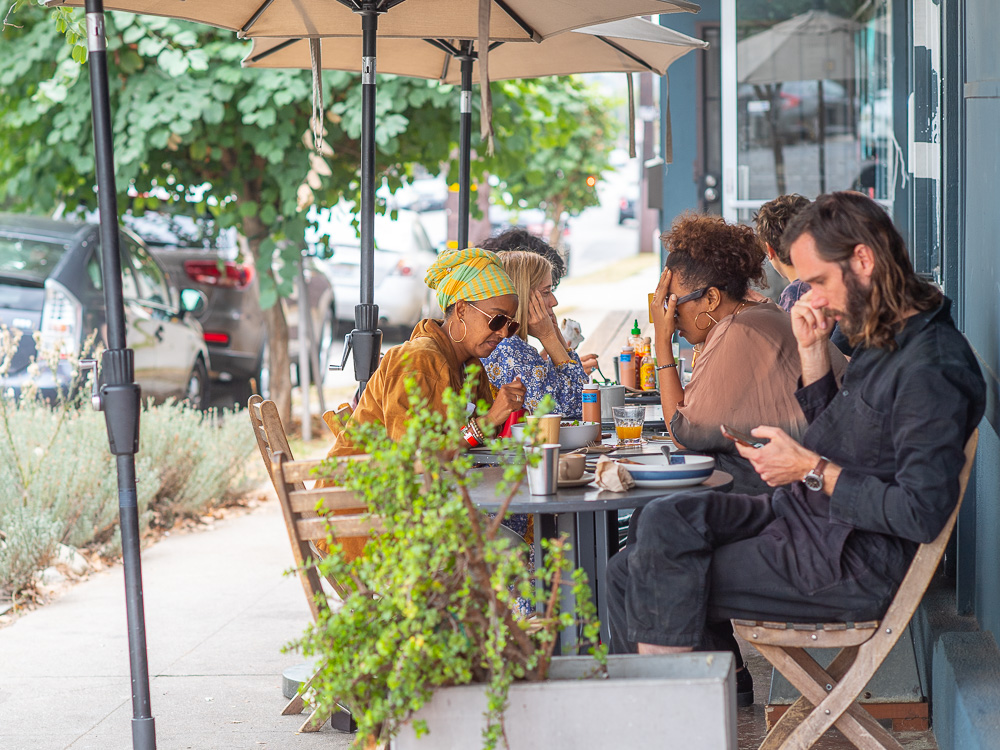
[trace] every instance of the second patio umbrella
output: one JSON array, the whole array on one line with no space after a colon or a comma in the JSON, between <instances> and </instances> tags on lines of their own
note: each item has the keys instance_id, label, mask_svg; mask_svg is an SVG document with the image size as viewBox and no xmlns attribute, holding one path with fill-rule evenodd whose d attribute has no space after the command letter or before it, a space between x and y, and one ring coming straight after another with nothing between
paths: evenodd
<instances>
[{"instance_id":1,"label":"second patio umbrella","mask_svg":"<svg viewBox=\"0 0 1000 750\"><path fill-rule=\"evenodd\" d=\"M707 43L645 20L634 18L581 28L530 45L494 43L489 52L490 79L498 80L602 72L652 72L663 76L671 63L692 49L705 48ZM383 73L439 80L444 83L461 84L458 247L468 246L471 136L471 87L478 70L475 42L430 38L384 40L381 45L379 72ZM309 39L255 38L252 50L242 63L248 67L311 68L312 60ZM346 38L325 38L321 40L320 57L322 67L329 70L358 71L359 40Z\"/></svg>"}]
</instances>

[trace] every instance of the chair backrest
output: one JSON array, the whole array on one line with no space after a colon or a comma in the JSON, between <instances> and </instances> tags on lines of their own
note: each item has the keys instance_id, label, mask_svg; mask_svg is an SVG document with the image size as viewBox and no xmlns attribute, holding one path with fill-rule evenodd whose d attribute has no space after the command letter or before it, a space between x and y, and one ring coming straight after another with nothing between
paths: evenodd
<instances>
[{"instance_id":1,"label":"chair backrest","mask_svg":"<svg viewBox=\"0 0 1000 750\"><path fill-rule=\"evenodd\" d=\"M380 520L370 515L364 500L352 491L342 487L319 486L309 489L304 488L304 482L316 478L315 472L325 460L290 461L279 450L273 457L272 471L299 577L305 591L313 617L317 619L321 600L325 603L326 595L315 567L306 564L318 555L312 543L325 543L329 535L336 539L368 537L373 530L377 531L382 529ZM346 593L343 587L334 580L328 579L337 594L343 597ZM339 460L363 460L368 457L343 457ZM317 515L316 510L321 505L325 512Z\"/></svg>"},{"instance_id":2,"label":"chair backrest","mask_svg":"<svg viewBox=\"0 0 1000 750\"><path fill-rule=\"evenodd\" d=\"M944 527L936 538L931 542L920 545L900 586L882 621L882 627L894 628L901 632L902 628L908 623L920 602L934 575L956 524L974 462L978 441L978 429L975 429L967 442L964 450L965 460L960 476L960 488L957 503Z\"/></svg>"},{"instance_id":3,"label":"chair backrest","mask_svg":"<svg viewBox=\"0 0 1000 750\"><path fill-rule=\"evenodd\" d=\"M272 469L274 455L279 452L283 453L288 460L294 460L275 402L271 400L265 400L259 395L253 394L248 401L248 413L262 460L274 487L277 493L278 489Z\"/></svg>"}]
</instances>

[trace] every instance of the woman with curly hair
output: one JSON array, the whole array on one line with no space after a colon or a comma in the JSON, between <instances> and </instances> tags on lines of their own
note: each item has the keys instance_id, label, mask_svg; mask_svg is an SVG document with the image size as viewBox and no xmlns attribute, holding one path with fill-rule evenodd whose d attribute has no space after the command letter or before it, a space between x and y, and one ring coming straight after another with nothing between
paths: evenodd
<instances>
[{"instance_id":1,"label":"woman with curly hair","mask_svg":"<svg viewBox=\"0 0 1000 750\"><path fill-rule=\"evenodd\" d=\"M661 239L669 253L652 304L656 351L669 352L675 330L699 351L688 387L683 387L673 362L659 365L657 375L663 414L677 447L715 454L720 468L733 474L737 492L773 492L761 481L747 461L736 453L734 444L720 433L721 423L746 433L760 425L778 425L798 440L807 423L794 394L801 369L789 315L777 306L748 300L749 284L764 281L765 249L749 226L728 224L719 217L689 214L679 217ZM845 366L844 357L831 346L831 355L838 378Z\"/></svg>"}]
</instances>

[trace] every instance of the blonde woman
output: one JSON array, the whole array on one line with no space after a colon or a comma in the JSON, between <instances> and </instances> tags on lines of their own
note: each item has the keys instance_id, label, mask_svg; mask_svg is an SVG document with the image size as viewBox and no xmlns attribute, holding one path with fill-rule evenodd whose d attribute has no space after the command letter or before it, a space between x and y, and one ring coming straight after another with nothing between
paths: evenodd
<instances>
[{"instance_id":1,"label":"blonde woman","mask_svg":"<svg viewBox=\"0 0 1000 750\"><path fill-rule=\"evenodd\" d=\"M558 328L553 310L558 303L553 291L553 267L547 259L533 252L517 250L499 252L498 256L518 295L518 304L514 319L520 324L516 334L501 341L489 356L482 359L488 378L495 389L519 377L526 389L524 403L526 409L534 410L545 394L551 394L557 403L556 411L566 417L579 418L581 411L581 391L588 378L578 354L569 350ZM529 334L541 343L545 356L527 342Z\"/></svg>"}]
</instances>

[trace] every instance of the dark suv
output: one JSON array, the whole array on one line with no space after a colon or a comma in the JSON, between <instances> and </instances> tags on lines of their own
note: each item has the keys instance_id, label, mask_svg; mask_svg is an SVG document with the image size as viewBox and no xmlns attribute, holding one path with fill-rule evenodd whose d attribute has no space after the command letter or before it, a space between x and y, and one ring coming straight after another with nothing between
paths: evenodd
<instances>
[{"instance_id":1,"label":"dark suv","mask_svg":"<svg viewBox=\"0 0 1000 750\"><path fill-rule=\"evenodd\" d=\"M18 395L30 380L49 399L71 387L77 360L95 352L82 350L89 337L96 331L95 347L106 344L102 337L106 327L105 307L98 226L91 223L55 220L25 215L0 214L0 324L21 334L7 370L0 381L4 393ZM138 238L124 230L120 238L127 345L134 351L135 377L145 397L161 400L171 397L186 399L197 408L207 407L209 357L198 321L180 305L180 296L162 267ZM34 374L30 365L33 358L43 359L36 347L36 334L42 352L57 352L56 373L41 365Z\"/></svg>"}]
</instances>

